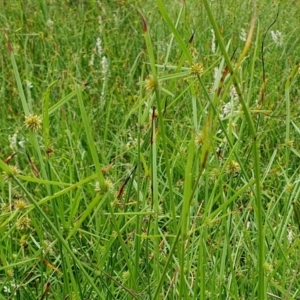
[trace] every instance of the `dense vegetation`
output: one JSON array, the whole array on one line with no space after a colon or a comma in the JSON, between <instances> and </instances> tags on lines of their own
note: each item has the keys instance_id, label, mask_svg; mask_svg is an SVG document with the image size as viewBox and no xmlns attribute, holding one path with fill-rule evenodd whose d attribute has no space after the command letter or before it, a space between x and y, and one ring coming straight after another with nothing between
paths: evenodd
<instances>
[{"instance_id":1,"label":"dense vegetation","mask_svg":"<svg viewBox=\"0 0 300 300\"><path fill-rule=\"evenodd\" d=\"M260 1L256 4L249 1L178 1L156 0L73 1L36 0L32 1L2 1L0 16L1 31L0 146L0 299L296 299L300 297L299 264L300 239L299 168L299 98L300 75L299 52L300 8L299 1Z\"/></svg>"}]
</instances>

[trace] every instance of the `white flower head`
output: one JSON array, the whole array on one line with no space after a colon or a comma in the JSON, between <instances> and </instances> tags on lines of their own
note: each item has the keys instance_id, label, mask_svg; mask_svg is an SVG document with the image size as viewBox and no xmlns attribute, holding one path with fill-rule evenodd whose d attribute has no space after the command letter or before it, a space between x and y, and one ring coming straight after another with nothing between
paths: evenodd
<instances>
[{"instance_id":1,"label":"white flower head","mask_svg":"<svg viewBox=\"0 0 300 300\"><path fill-rule=\"evenodd\" d=\"M96 49L97 53L99 56L100 58L102 55L102 45L101 45L102 43L100 38L98 37L96 41Z\"/></svg>"},{"instance_id":2,"label":"white flower head","mask_svg":"<svg viewBox=\"0 0 300 300\"><path fill-rule=\"evenodd\" d=\"M10 143L9 147L13 150L15 151L17 148L17 133L14 133L11 137L10 134L8 138Z\"/></svg>"},{"instance_id":3,"label":"white flower head","mask_svg":"<svg viewBox=\"0 0 300 300\"><path fill-rule=\"evenodd\" d=\"M233 84L230 89L230 97L232 101L234 101L238 100L238 95L234 86Z\"/></svg>"},{"instance_id":4,"label":"white flower head","mask_svg":"<svg viewBox=\"0 0 300 300\"><path fill-rule=\"evenodd\" d=\"M228 116L232 111L233 110L233 106L232 102L230 102L226 103L226 104L222 106L222 111L220 115L221 118L224 117Z\"/></svg>"},{"instance_id":5,"label":"white flower head","mask_svg":"<svg viewBox=\"0 0 300 300\"><path fill-rule=\"evenodd\" d=\"M239 36L240 40L246 42L247 36L246 32L244 28L242 28Z\"/></svg>"},{"instance_id":6,"label":"white flower head","mask_svg":"<svg viewBox=\"0 0 300 300\"><path fill-rule=\"evenodd\" d=\"M103 80L105 80L108 74L109 64L107 59L106 56L103 56L101 60L101 61L102 72Z\"/></svg>"},{"instance_id":7,"label":"white flower head","mask_svg":"<svg viewBox=\"0 0 300 300\"><path fill-rule=\"evenodd\" d=\"M219 70L216 66L214 69L214 81L215 81L220 77L219 73L220 74Z\"/></svg>"},{"instance_id":8,"label":"white flower head","mask_svg":"<svg viewBox=\"0 0 300 300\"><path fill-rule=\"evenodd\" d=\"M216 51L215 38L215 34L213 29L211 29L212 36L211 47L212 53L215 53Z\"/></svg>"},{"instance_id":9,"label":"white flower head","mask_svg":"<svg viewBox=\"0 0 300 300\"><path fill-rule=\"evenodd\" d=\"M293 240L293 232L290 228L290 230L288 230L288 236L287 237L289 244L291 244Z\"/></svg>"},{"instance_id":10,"label":"white flower head","mask_svg":"<svg viewBox=\"0 0 300 300\"><path fill-rule=\"evenodd\" d=\"M271 31L271 36L274 43L278 46L282 46L283 42L283 40L282 33L280 31L276 30L277 31Z\"/></svg>"},{"instance_id":11,"label":"white flower head","mask_svg":"<svg viewBox=\"0 0 300 300\"><path fill-rule=\"evenodd\" d=\"M25 147L25 139L24 138L18 142L19 146L24 149Z\"/></svg>"},{"instance_id":12,"label":"white flower head","mask_svg":"<svg viewBox=\"0 0 300 300\"><path fill-rule=\"evenodd\" d=\"M6 286L3 287L3 292L6 293L10 293L11 292L10 287Z\"/></svg>"},{"instance_id":13,"label":"white flower head","mask_svg":"<svg viewBox=\"0 0 300 300\"><path fill-rule=\"evenodd\" d=\"M89 66L92 67L94 64L94 58L95 56L93 52L92 54L89 62Z\"/></svg>"},{"instance_id":14,"label":"white flower head","mask_svg":"<svg viewBox=\"0 0 300 300\"><path fill-rule=\"evenodd\" d=\"M213 77L213 85L211 91L213 94L218 89L220 80L221 80L222 72L218 67L216 67L214 68Z\"/></svg>"},{"instance_id":15,"label":"white flower head","mask_svg":"<svg viewBox=\"0 0 300 300\"><path fill-rule=\"evenodd\" d=\"M99 33L101 34L103 30L102 19L102 18L100 15L98 19L99 27ZM101 4L98 3L100 7L101 7Z\"/></svg>"},{"instance_id":16,"label":"white flower head","mask_svg":"<svg viewBox=\"0 0 300 300\"><path fill-rule=\"evenodd\" d=\"M3 292L6 293L11 293L11 288L8 286L3 286ZM15 289L19 287L14 283L12 281L11 286L11 287ZM16 295L16 291L15 290L14 295Z\"/></svg>"},{"instance_id":17,"label":"white flower head","mask_svg":"<svg viewBox=\"0 0 300 300\"><path fill-rule=\"evenodd\" d=\"M54 23L51 19L48 19L46 25L47 23L47 27L50 27L48 28L53 29Z\"/></svg>"},{"instance_id":18,"label":"white flower head","mask_svg":"<svg viewBox=\"0 0 300 300\"><path fill-rule=\"evenodd\" d=\"M29 89L33 88L33 84L28 80L26 80L26 84Z\"/></svg>"}]
</instances>

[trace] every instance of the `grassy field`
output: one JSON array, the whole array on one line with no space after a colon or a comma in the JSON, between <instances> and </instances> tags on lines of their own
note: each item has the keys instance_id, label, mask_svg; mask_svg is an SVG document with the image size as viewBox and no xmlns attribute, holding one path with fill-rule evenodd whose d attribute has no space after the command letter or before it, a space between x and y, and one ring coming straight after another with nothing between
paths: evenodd
<instances>
[{"instance_id":1,"label":"grassy field","mask_svg":"<svg viewBox=\"0 0 300 300\"><path fill-rule=\"evenodd\" d=\"M1 1L0 22L1 26L0 153L0 299L148 299L300 299L300 231L299 169L300 105L300 39L300 1L258 1L257 5L249 1L236 0L214 1L121 0L25 1Z\"/></svg>"}]
</instances>

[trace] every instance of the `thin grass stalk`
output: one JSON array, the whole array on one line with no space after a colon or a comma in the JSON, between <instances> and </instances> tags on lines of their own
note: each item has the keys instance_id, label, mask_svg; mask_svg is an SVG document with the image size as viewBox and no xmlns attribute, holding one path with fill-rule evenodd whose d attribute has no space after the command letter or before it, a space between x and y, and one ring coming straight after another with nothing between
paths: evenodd
<instances>
[{"instance_id":1,"label":"thin grass stalk","mask_svg":"<svg viewBox=\"0 0 300 300\"><path fill-rule=\"evenodd\" d=\"M159 265L159 259L160 255L159 250L159 237L158 239L159 233L158 229L159 227L158 223L159 211L158 188L157 162L157 150L156 135L155 116L156 112L155 111L155 107L153 107L153 111L151 117L152 121L152 125L151 130L152 130L151 137L151 180L152 198L152 202L154 214L153 230L154 238L154 274L155 278L160 278Z\"/></svg>"},{"instance_id":2,"label":"thin grass stalk","mask_svg":"<svg viewBox=\"0 0 300 300\"><path fill-rule=\"evenodd\" d=\"M104 150L107 146L106 144L107 142L107 137L109 133L110 123L111 119L112 107L113 100L112 97L109 97L108 101L106 101L107 105L107 108L105 108L106 117L105 120L105 124L103 136L103 148Z\"/></svg>"},{"instance_id":3,"label":"thin grass stalk","mask_svg":"<svg viewBox=\"0 0 300 300\"><path fill-rule=\"evenodd\" d=\"M198 261L199 275L197 276L200 280L200 300L205 300L206 298L206 276L205 267L207 264L207 256L205 252L206 248L207 234L207 229L206 227L201 230L199 242L199 259Z\"/></svg>"},{"instance_id":4,"label":"thin grass stalk","mask_svg":"<svg viewBox=\"0 0 300 300\"><path fill-rule=\"evenodd\" d=\"M194 176L193 167L194 161L195 147L194 138L192 137L189 147L188 153L188 157L185 170L185 181L184 186L183 205L181 215L181 237L179 247L179 259L180 269L179 273L180 277L179 299L184 299L188 297L187 293L185 269L186 267L185 259L186 255L185 254L187 250L186 247L186 242L188 238L188 233L190 214L190 208L191 200L192 183Z\"/></svg>"},{"instance_id":5,"label":"thin grass stalk","mask_svg":"<svg viewBox=\"0 0 300 300\"><path fill-rule=\"evenodd\" d=\"M140 262L140 255L142 246L141 244L142 222L143 216L139 215L139 211L141 206L144 208L141 197L140 198L142 188L141 175L142 170L141 165L141 157L142 153L141 146L142 135L141 134L141 130L138 131L137 154L137 179L136 186L137 184L136 201L136 207L135 211L136 215L136 226L135 230L136 232L134 240L135 258L135 265L133 277L137 278L140 271L140 266L139 268ZM142 113L141 106L139 106L138 113L138 124L142 124L141 120L142 116ZM142 87L140 87L139 95L139 99L142 99ZM144 70L145 68L143 64L141 78L143 78Z\"/></svg>"},{"instance_id":6,"label":"thin grass stalk","mask_svg":"<svg viewBox=\"0 0 300 300\"><path fill-rule=\"evenodd\" d=\"M49 110L50 94L51 88L59 81L57 80L56 80L50 84L47 88L44 95L43 100L43 107L42 105L43 110L42 114L43 126L43 132L44 144L47 150L49 148L50 144L50 135L49 130L50 132L49 119Z\"/></svg>"},{"instance_id":7,"label":"thin grass stalk","mask_svg":"<svg viewBox=\"0 0 300 300\"><path fill-rule=\"evenodd\" d=\"M291 71L286 81L285 88L285 93L286 113L286 126L285 141L286 143L290 143L290 131L291 119L290 100L290 89L292 80L294 77L299 68L299 64L295 64L295 65ZM286 158L285 159L286 165L286 169L289 170L289 164L290 148L288 145L285 150L285 154Z\"/></svg>"},{"instance_id":8,"label":"thin grass stalk","mask_svg":"<svg viewBox=\"0 0 300 300\"><path fill-rule=\"evenodd\" d=\"M7 42L7 46L11 60L11 61L13 68L14 74L16 81L23 109L25 116L29 116L30 115L30 111L28 105L22 84L22 81L19 73L17 64L15 58L12 46L10 42L9 38L7 34L5 34Z\"/></svg>"},{"instance_id":9,"label":"thin grass stalk","mask_svg":"<svg viewBox=\"0 0 300 300\"><path fill-rule=\"evenodd\" d=\"M246 102L247 106L251 105L250 104L250 102L253 96L253 84L255 73L255 66L257 55L257 54L259 47L259 33L258 35L259 29L259 23L258 23L256 31L256 37L253 55L251 57L251 63L250 74L249 72L250 77L249 81L247 97ZM247 123L247 120L243 118L242 121L239 132L239 136L243 136L244 135L244 131L246 127ZM239 142L238 145L237 152L239 152L239 150L242 145L243 144Z\"/></svg>"},{"instance_id":10,"label":"thin grass stalk","mask_svg":"<svg viewBox=\"0 0 300 300\"><path fill-rule=\"evenodd\" d=\"M48 116L52 115L57 110L71 99L77 95L78 95L78 91L76 90L74 90L53 105L53 106L48 109ZM83 89L83 87L78 87L78 89Z\"/></svg>"},{"instance_id":11,"label":"thin grass stalk","mask_svg":"<svg viewBox=\"0 0 300 300\"><path fill-rule=\"evenodd\" d=\"M104 176L103 176L97 152L92 134L92 131L89 118L87 116L82 97L81 88L77 88L76 90L77 94L77 97L83 122L87 138L87 140L92 157L95 166L96 172L101 190L106 193L107 188L105 183Z\"/></svg>"}]
</instances>

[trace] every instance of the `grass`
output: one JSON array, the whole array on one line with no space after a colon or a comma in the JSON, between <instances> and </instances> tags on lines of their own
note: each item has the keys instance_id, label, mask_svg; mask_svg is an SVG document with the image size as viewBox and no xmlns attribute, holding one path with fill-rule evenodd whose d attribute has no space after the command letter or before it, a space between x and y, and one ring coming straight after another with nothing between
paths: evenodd
<instances>
[{"instance_id":1,"label":"grass","mask_svg":"<svg viewBox=\"0 0 300 300\"><path fill-rule=\"evenodd\" d=\"M299 38L298 1L275 3L260 1L256 5L243 1L169 1L165 0L147 1L41 1L4 2L1 14L1 56L0 167L0 299L296 299L300 297L299 265L299 148Z\"/></svg>"}]
</instances>

